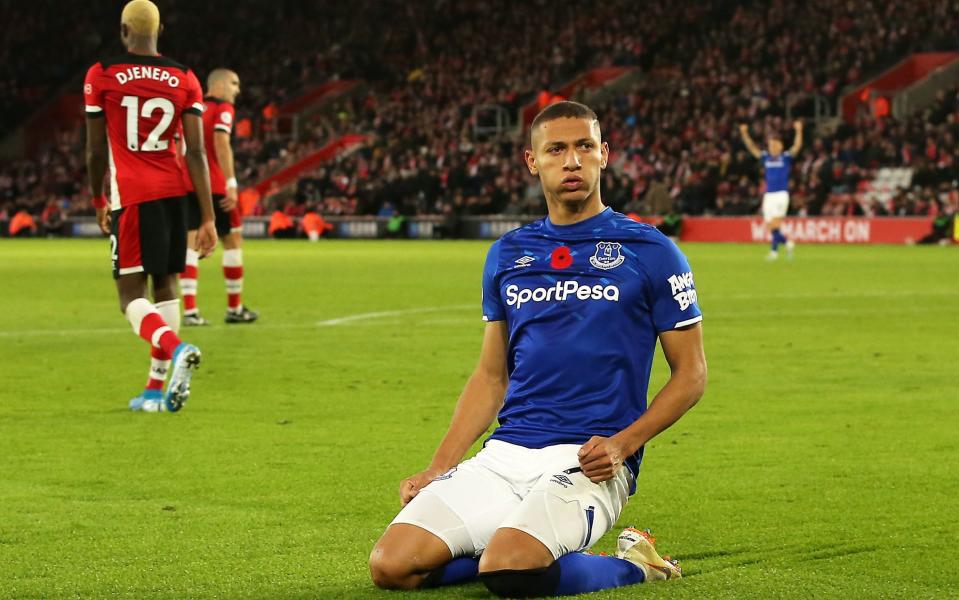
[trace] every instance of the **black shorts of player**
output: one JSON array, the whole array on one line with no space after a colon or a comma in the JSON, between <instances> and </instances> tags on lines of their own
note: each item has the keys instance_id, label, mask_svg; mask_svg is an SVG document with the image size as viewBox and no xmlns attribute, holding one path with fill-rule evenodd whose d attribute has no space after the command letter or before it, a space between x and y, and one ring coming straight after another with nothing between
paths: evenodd
<instances>
[{"instance_id":1,"label":"black shorts of player","mask_svg":"<svg viewBox=\"0 0 959 600\"><path fill-rule=\"evenodd\" d=\"M177 274L184 271L187 239L186 218L186 198L181 196L139 203L111 212L111 249L114 279L124 275L138 273L157 275Z\"/></svg>"},{"instance_id":2,"label":"black shorts of player","mask_svg":"<svg viewBox=\"0 0 959 600\"><path fill-rule=\"evenodd\" d=\"M219 237L225 236L231 233L233 226L232 216L230 211L226 211L221 208L220 202L225 196L221 194L212 194L216 230ZM198 229L201 221L201 216L198 196L193 192L188 192L187 201L187 223L189 231L194 231Z\"/></svg>"}]
</instances>

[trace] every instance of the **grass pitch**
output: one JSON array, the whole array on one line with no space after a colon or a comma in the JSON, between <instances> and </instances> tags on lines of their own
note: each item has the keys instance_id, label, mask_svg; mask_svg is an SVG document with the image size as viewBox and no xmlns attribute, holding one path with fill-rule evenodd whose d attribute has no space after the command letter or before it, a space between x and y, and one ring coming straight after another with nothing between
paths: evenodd
<instances>
[{"instance_id":1,"label":"grass pitch","mask_svg":"<svg viewBox=\"0 0 959 600\"><path fill-rule=\"evenodd\" d=\"M125 405L146 379L148 353L117 310L105 241L0 241L0 598L397 598L372 588L365 564L371 546L398 509L397 482L426 465L478 354L481 335L480 272L488 242L247 242L246 301L263 315L253 326L226 326L221 321L225 303L218 257L201 265L200 306L214 326L183 332L205 352L189 405L176 415L131 414ZM687 577L680 581L596 594L595 598L954 598L959 596L959 475L957 471L957 374L959 370L959 260L955 247L800 247L795 262L764 263L762 246L685 245L699 285L710 374L706 396L680 423L651 443L637 490L618 524L653 528L661 550L681 559ZM487 598L480 585L420 593L423 598ZM650 389L657 390L667 375L660 357ZM612 551L617 530L593 549Z\"/></svg>"}]
</instances>

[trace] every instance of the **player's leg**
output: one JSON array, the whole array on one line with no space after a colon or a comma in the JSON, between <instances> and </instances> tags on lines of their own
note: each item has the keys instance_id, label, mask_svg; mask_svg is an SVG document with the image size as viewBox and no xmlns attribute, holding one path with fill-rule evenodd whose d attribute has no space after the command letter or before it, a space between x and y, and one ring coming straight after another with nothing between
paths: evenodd
<instances>
[{"instance_id":1,"label":"player's leg","mask_svg":"<svg viewBox=\"0 0 959 600\"><path fill-rule=\"evenodd\" d=\"M242 234L237 231L230 233L223 237L223 243L224 249L222 261L228 306L225 318L225 323L251 323L257 320L259 314L244 304L242 300L244 277L244 272L242 250Z\"/></svg>"},{"instance_id":2,"label":"player's leg","mask_svg":"<svg viewBox=\"0 0 959 600\"><path fill-rule=\"evenodd\" d=\"M580 594L645 582L645 572L639 566L616 557L581 554L612 527L627 497L630 475L623 473L609 482L594 484L580 473L565 473L565 469L556 468L556 473L548 472L527 496L519 508L505 520L502 528L495 533L480 562L480 578L490 591L501 597L530 597ZM576 464L574 449L570 464Z\"/></svg>"},{"instance_id":3,"label":"player's leg","mask_svg":"<svg viewBox=\"0 0 959 600\"><path fill-rule=\"evenodd\" d=\"M644 568L635 562L616 556L596 555L579 552L571 552L554 559L549 549L531 535L515 529L503 528L497 532L483 556L492 558L481 559L480 578L489 591L500 597L534 597L576 595L641 583L647 580Z\"/></svg>"},{"instance_id":4,"label":"player's leg","mask_svg":"<svg viewBox=\"0 0 959 600\"><path fill-rule=\"evenodd\" d=\"M628 496L632 475L624 469L614 478L601 484L594 484L582 474L564 466L575 465L577 446L567 446L570 455L564 462L554 464L493 536L480 562L480 578L492 593L506 597L519 597L581 594L639 583L654 578L648 566L622 557L582 554L614 525Z\"/></svg>"},{"instance_id":5,"label":"player's leg","mask_svg":"<svg viewBox=\"0 0 959 600\"><path fill-rule=\"evenodd\" d=\"M767 224L771 238L771 246L770 259L778 258L778 250L783 245L791 255L794 245L781 231L782 217L778 216L771 219Z\"/></svg>"},{"instance_id":6,"label":"player's leg","mask_svg":"<svg viewBox=\"0 0 959 600\"><path fill-rule=\"evenodd\" d=\"M187 213L187 226L188 230L184 269L180 275L180 286L184 305L183 324L187 326L196 326L209 325L208 321L201 316L197 304L199 255L195 248L196 235L200 220L198 199L193 192L187 195L186 205Z\"/></svg>"},{"instance_id":7,"label":"player's leg","mask_svg":"<svg viewBox=\"0 0 959 600\"><path fill-rule=\"evenodd\" d=\"M190 230L188 234L188 239L185 257L185 265L184 270L180 275L180 286L183 299L183 310L184 324L188 326L200 326L209 325L208 321L201 315L197 304L199 265L199 253L195 250L196 236L196 230Z\"/></svg>"},{"instance_id":8,"label":"player's leg","mask_svg":"<svg viewBox=\"0 0 959 600\"><path fill-rule=\"evenodd\" d=\"M222 266L227 297L227 318L228 322L231 315L240 313L243 307L242 300L243 272L242 249L242 239L239 233L229 232L221 237L223 247Z\"/></svg>"},{"instance_id":9,"label":"player's leg","mask_svg":"<svg viewBox=\"0 0 959 600\"><path fill-rule=\"evenodd\" d=\"M122 311L133 328L134 332L152 345L163 349L172 352L181 341L166 323L152 302L147 299L147 276L143 273L120 275L116 281Z\"/></svg>"},{"instance_id":10,"label":"player's leg","mask_svg":"<svg viewBox=\"0 0 959 600\"><path fill-rule=\"evenodd\" d=\"M182 343L175 331L168 325L155 305L146 298L147 292L147 276L143 273L133 273L118 276L116 282L120 300L120 307L134 331L140 337L162 352L161 356L173 354Z\"/></svg>"},{"instance_id":11,"label":"player's leg","mask_svg":"<svg viewBox=\"0 0 959 600\"><path fill-rule=\"evenodd\" d=\"M773 193L767 192L763 194L762 207L762 212L765 228L770 235L770 250L766 260L776 260L778 256L779 239L775 232L778 225L775 207L775 199Z\"/></svg>"},{"instance_id":12,"label":"player's leg","mask_svg":"<svg viewBox=\"0 0 959 600\"><path fill-rule=\"evenodd\" d=\"M147 299L147 274L155 261L156 230L152 225L158 202L148 202L124 208L113 213L111 221L111 244L113 251L113 268L121 309L136 334L154 346L172 352L181 341L167 324L152 302ZM165 245L160 250L166 251Z\"/></svg>"},{"instance_id":13,"label":"player's leg","mask_svg":"<svg viewBox=\"0 0 959 600\"><path fill-rule=\"evenodd\" d=\"M477 555L481 552L503 517L518 504L518 500L505 487L495 484L486 477L474 477L467 473L459 473L458 482L448 486L437 486L432 483L421 491L397 516L371 552L369 564L372 578L376 586L385 589L411 589L452 585L475 579L478 571Z\"/></svg>"},{"instance_id":14,"label":"player's leg","mask_svg":"<svg viewBox=\"0 0 959 600\"><path fill-rule=\"evenodd\" d=\"M132 410L141 410L147 412L157 412L161 410L163 395L163 388L166 381L166 377L170 370L172 356L160 348L151 345L150 352L150 365L147 381L143 391L130 401L129 405ZM168 326L178 335L181 322L179 301L176 295L176 278L171 276L165 276L159 279L153 276L154 306Z\"/></svg>"},{"instance_id":15,"label":"player's leg","mask_svg":"<svg viewBox=\"0 0 959 600\"><path fill-rule=\"evenodd\" d=\"M224 249L222 262L227 298L228 307L225 318L225 323L250 323L258 319L258 313L245 305L242 300L244 277L244 271L242 249L242 220L238 207L225 214L225 218L228 219L228 228L222 236Z\"/></svg>"},{"instance_id":16,"label":"player's leg","mask_svg":"<svg viewBox=\"0 0 959 600\"><path fill-rule=\"evenodd\" d=\"M771 218L767 223L767 227L771 235L771 249L777 252L779 247L783 242L781 230L780 230L782 219L777 216Z\"/></svg>"},{"instance_id":17,"label":"player's leg","mask_svg":"<svg viewBox=\"0 0 959 600\"><path fill-rule=\"evenodd\" d=\"M372 578L377 586L387 589L409 589L450 585L475 579L478 567L477 556L482 552L503 519L518 506L520 501L509 481L496 472L514 458L512 454L516 447L492 442L475 457L433 481L402 509L372 551L369 564Z\"/></svg>"},{"instance_id":18,"label":"player's leg","mask_svg":"<svg viewBox=\"0 0 959 600\"><path fill-rule=\"evenodd\" d=\"M420 588L430 573L439 569L452 560L453 556L447 544L436 535L418 526L404 523L393 523L376 544L369 558L369 566L372 580L376 586L385 589L404 589L408 590Z\"/></svg>"},{"instance_id":19,"label":"player's leg","mask_svg":"<svg viewBox=\"0 0 959 600\"><path fill-rule=\"evenodd\" d=\"M157 301L176 310L177 288L177 274L183 272L185 267L187 240L187 198L178 197L157 201L157 214L154 221L156 240L151 258L156 262L150 268L154 286L154 296ZM190 383L194 371L199 367L202 352L195 345L182 341L170 353L172 366L169 383L163 399L163 408L171 412L179 411L190 395Z\"/></svg>"},{"instance_id":20,"label":"player's leg","mask_svg":"<svg viewBox=\"0 0 959 600\"><path fill-rule=\"evenodd\" d=\"M177 294L177 276L172 274L152 275L154 303L158 311L175 333L179 334L181 319L179 301ZM165 354L158 357L162 360L170 361L173 357Z\"/></svg>"},{"instance_id":21,"label":"player's leg","mask_svg":"<svg viewBox=\"0 0 959 600\"><path fill-rule=\"evenodd\" d=\"M794 241L790 239L782 232L781 227L777 227L780 237L782 245L786 248L787 258L792 258L795 246ZM780 210L780 226L782 221L788 213L789 201L790 201L788 192L783 192L782 195Z\"/></svg>"},{"instance_id":22,"label":"player's leg","mask_svg":"<svg viewBox=\"0 0 959 600\"><path fill-rule=\"evenodd\" d=\"M791 252L794 245L788 240L781 230L781 223L788 209L788 192L765 193L763 203L763 214L767 229L770 233L771 241L770 252L768 256L768 260L775 260L778 256L779 247L785 245L788 251Z\"/></svg>"}]
</instances>

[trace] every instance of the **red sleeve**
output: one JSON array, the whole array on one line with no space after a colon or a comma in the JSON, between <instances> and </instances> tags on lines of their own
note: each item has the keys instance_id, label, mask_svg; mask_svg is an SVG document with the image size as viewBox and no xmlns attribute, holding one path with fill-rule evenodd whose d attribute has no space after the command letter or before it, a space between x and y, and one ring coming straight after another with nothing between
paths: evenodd
<instances>
[{"instance_id":1,"label":"red sleeve","mask_svg":"<svg viewBox=\"0 0 959 600\"><path fill-rule=\"evenodd\" d=\"M184 113L188 113L198 115L202 115L204 108L202 89L198 80L192 70L188 70L186 77L186 95L182 109Z\"/></svg>"},{"instance_id":2,"label":"red sleeve","mask_svg":"<svg viewBox=\"0 0 959 600\"><path fill-rule=\"evenodd\" d=\"M84 83L84 92L85 112L87 117L104 117L102 97L102 91L100 85L100 77L102 73L102 67L100 63L96 63L89 68L86 75Z\"/></svg>"},{"instance_id":3,"label":"red sleeve","mask_svg":"<svg viewBox=\"0 0 959 600\"><path fill-rule=\"evenodd\" d=\"M232 132L233 123L235 114L235 110L233 105L225 102L218 104L214 116L214 123L213 127L215 131L222 131L228 134Z\"/></svg>"}]
</instances>

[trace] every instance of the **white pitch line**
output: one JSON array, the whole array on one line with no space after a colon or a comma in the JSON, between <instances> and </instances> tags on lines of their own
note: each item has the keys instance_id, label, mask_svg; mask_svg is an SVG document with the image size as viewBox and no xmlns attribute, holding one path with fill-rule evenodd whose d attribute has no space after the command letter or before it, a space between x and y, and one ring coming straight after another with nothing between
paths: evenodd
<instances>
[{"instance_id":1,"label":"white pitch line","mask_svg":"<svg viewBox=\"0 0 959 600\"><path fill-rule=\"evenodd\" d=\"M53 336L76 335L111 334L126 332L133 332L129 326L124 328L81 329L68 329L54 330L50 329L38 330L22 330L0 331L0 337L33 336Z\"/></svg>"},{"instance_id":2,"label":"white pitch line","mask_svg":"<svg viewBox=\"0 0 959 600\"><path fill-rule=\"evenodd\" d=\"M878 291L803 293L745 294L703 295L706 302L728 300L752 300L822 298L860 298L954 296L955 292L943 290L933 290L911 291ZM388 311L379 311L355 314L316 322L316 327L333 327L352 323L389 317L404 316L425 313L448 312L470 309L479 309L478 303L457 305L427 307ZM51 336L113 334L131 331L128 327L120 328L44 330L22 330L0 331L0 338L23 336ZM293 329L303 327L298 324L274 324L265 323L256 325L256 329ZM789 312L793 315L800 315L804 312Z\"/></svg>"},{"instance_id":3,"label":"white pitch line","mask_svg":"<svg viewBox=\"0 0 959 600\"><path fill-rule=\"evenodd\" d=\"M333 319L318 321L316 325L322 327L338 326L359 321L377 319L387 317L404 316L413 314L443 312L479 308L476 304L468 304L466 305L459 305L432 307L426 307L410 309L390 311L381 311L355 314Z\"/></svg>"},{"instance_id":4,"label":"white pitch line","mask_svg":"<svg viewBox=\"0 0 959 600\"><path fill-rule=\"evenodd\" d=\"M319 321L314 324L318 327L330 327L344 325L356 322L390 317L403 316L425 313L451 312L469 309L475 309L479 310L479 306L474 304L425 307L400 310L359 313L337 318ZM0 338L11 337L67 336L128 333L132 330L128 327L114 328L115 327L96 329L46 329L24 330L0 331ZM293 329L303 328L301 324L263 323L254 325L256 330Z\"/></svg>"}]
</instances>

